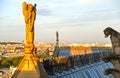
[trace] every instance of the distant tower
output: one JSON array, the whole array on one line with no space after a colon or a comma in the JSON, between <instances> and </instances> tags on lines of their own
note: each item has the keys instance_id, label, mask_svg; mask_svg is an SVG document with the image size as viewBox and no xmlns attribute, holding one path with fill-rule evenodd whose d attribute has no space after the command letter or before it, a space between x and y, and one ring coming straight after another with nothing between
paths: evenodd
<instances>
[{"instance_id":1,"label":"distant tower","mask_svg":"<svg viewBox=\"0 0 120 78\"><path fill-rule=\"evenodd\" d=\"M54 57L60 56L59 55L59 35L57 30L56 32L56 45L54 51L54 55L53 53Z\"/></svg>"},{"instance_id":2,"label":"distant tower","mask_svg":"<svg viewBox=\"0 0 120 78\"><path fill-rule=\"evenodd\" d=\"M59 46L59 35L57 30L56 32L56 46L60 47Z\"/></svg>"}]
</instances>

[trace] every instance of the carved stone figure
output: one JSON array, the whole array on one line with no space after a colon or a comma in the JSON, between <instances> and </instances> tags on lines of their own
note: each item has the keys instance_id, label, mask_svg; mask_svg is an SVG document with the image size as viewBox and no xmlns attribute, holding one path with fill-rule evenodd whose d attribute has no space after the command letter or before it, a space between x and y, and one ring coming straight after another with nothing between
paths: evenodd
<instances>
[{"instance_id":1,"label":"carved stone figure","mask_svg":"<svg viewBox=\"0 0 120 78\"><path fill-rule=\"evenodd\" d=\"M22 8L25 22L26 26L26 45L29 46L33 46L34 44L34 23L36 16L36 5L35 3L33 7L32 4L26 4L26 3L25 1L22 5Z\"/></svg>"},{"instance_id":2,"label":"carved stone figure","mask_svg":"<svg viewBox=\"0 0 120 78\"><path fill-rule=\"evenodd\" d=\"M116 78L119 78L120 76L120 33L116 31L110 27L107 27L104 31L105 37L111 36L110 37L110 38L112 45L113 54L111 54L111 55L104 58L103 59L104 62L111 62L114 66L116 68L112 69L109 69L109 68L104 71L105 76L106 75L111 74Z\"/></svg>"},{"instance_id":3,"label":"carved stone figure","mask_svg":"<svg viewBox=\"0 0 120 78\"><path fill-rule=\"evenodd\" d=\"M120 33L116 31L110 27L108 27L104 30L105 38L109 36L110 36L110 38L112 45L113 53L116 54L120 54Z\"/></svg>"}]
</instances>

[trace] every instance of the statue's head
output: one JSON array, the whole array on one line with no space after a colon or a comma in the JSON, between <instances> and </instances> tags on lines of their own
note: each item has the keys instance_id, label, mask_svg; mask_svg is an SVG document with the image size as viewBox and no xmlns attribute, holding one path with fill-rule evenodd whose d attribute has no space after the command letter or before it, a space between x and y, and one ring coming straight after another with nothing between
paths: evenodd
<instances>
[{"instance_id":1,"label":"statue's head","mask_svg":"<svg viewBox=\"0 0 120 78\"><path fill-rule=\"evenodd\" d=\"M109 36L110 34L111 36L111 31L114 30L110 27L107 27L104 31L105 38Z\"/></svg>"},{"instance_id":2,"label":"statue's head","mask_svg":"<svg viewBox=\"0 0 120 78\"><path fill-rule=\"evenodd\" d=\"M34 7L38 6L36 5L38 4L34 4Z\"/></svg>"}]
</instances>

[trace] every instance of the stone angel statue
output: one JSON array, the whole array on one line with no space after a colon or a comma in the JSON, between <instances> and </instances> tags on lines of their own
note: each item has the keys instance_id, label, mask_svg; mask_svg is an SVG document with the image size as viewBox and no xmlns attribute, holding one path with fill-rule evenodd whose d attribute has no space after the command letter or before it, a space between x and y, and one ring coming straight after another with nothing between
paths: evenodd
<instances>
[{"instance_id":1,"label":"stone angel statue","mask_svg":"<svg viewBox=\"0 0 120 78\"><path fill-rule=\"evenodd\" d=\"M34 7L32 4L28 4L25 2L23 2L22 7L23 14L26 26L26 43L29 47L29 45L33 45L34 43L34 22L36 18L36 4L34 4Z\"/></svg>"}]
</instances>

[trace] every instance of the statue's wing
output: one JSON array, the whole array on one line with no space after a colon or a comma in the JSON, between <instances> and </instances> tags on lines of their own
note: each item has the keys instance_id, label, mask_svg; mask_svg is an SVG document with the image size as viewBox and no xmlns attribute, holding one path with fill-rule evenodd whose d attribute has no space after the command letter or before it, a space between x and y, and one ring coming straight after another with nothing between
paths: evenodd
<instances>
[{"instance_id":1,"label":"statue's wing","mask_svg":"<svg viewBox=\"0 0 120 78\"><path fill-rule=\"evenodd\" d=\"M27 11L27 3L25 2L23 2L22 7L23 14L25 17L25 11Z\"/></svg>"}]
</instances>

